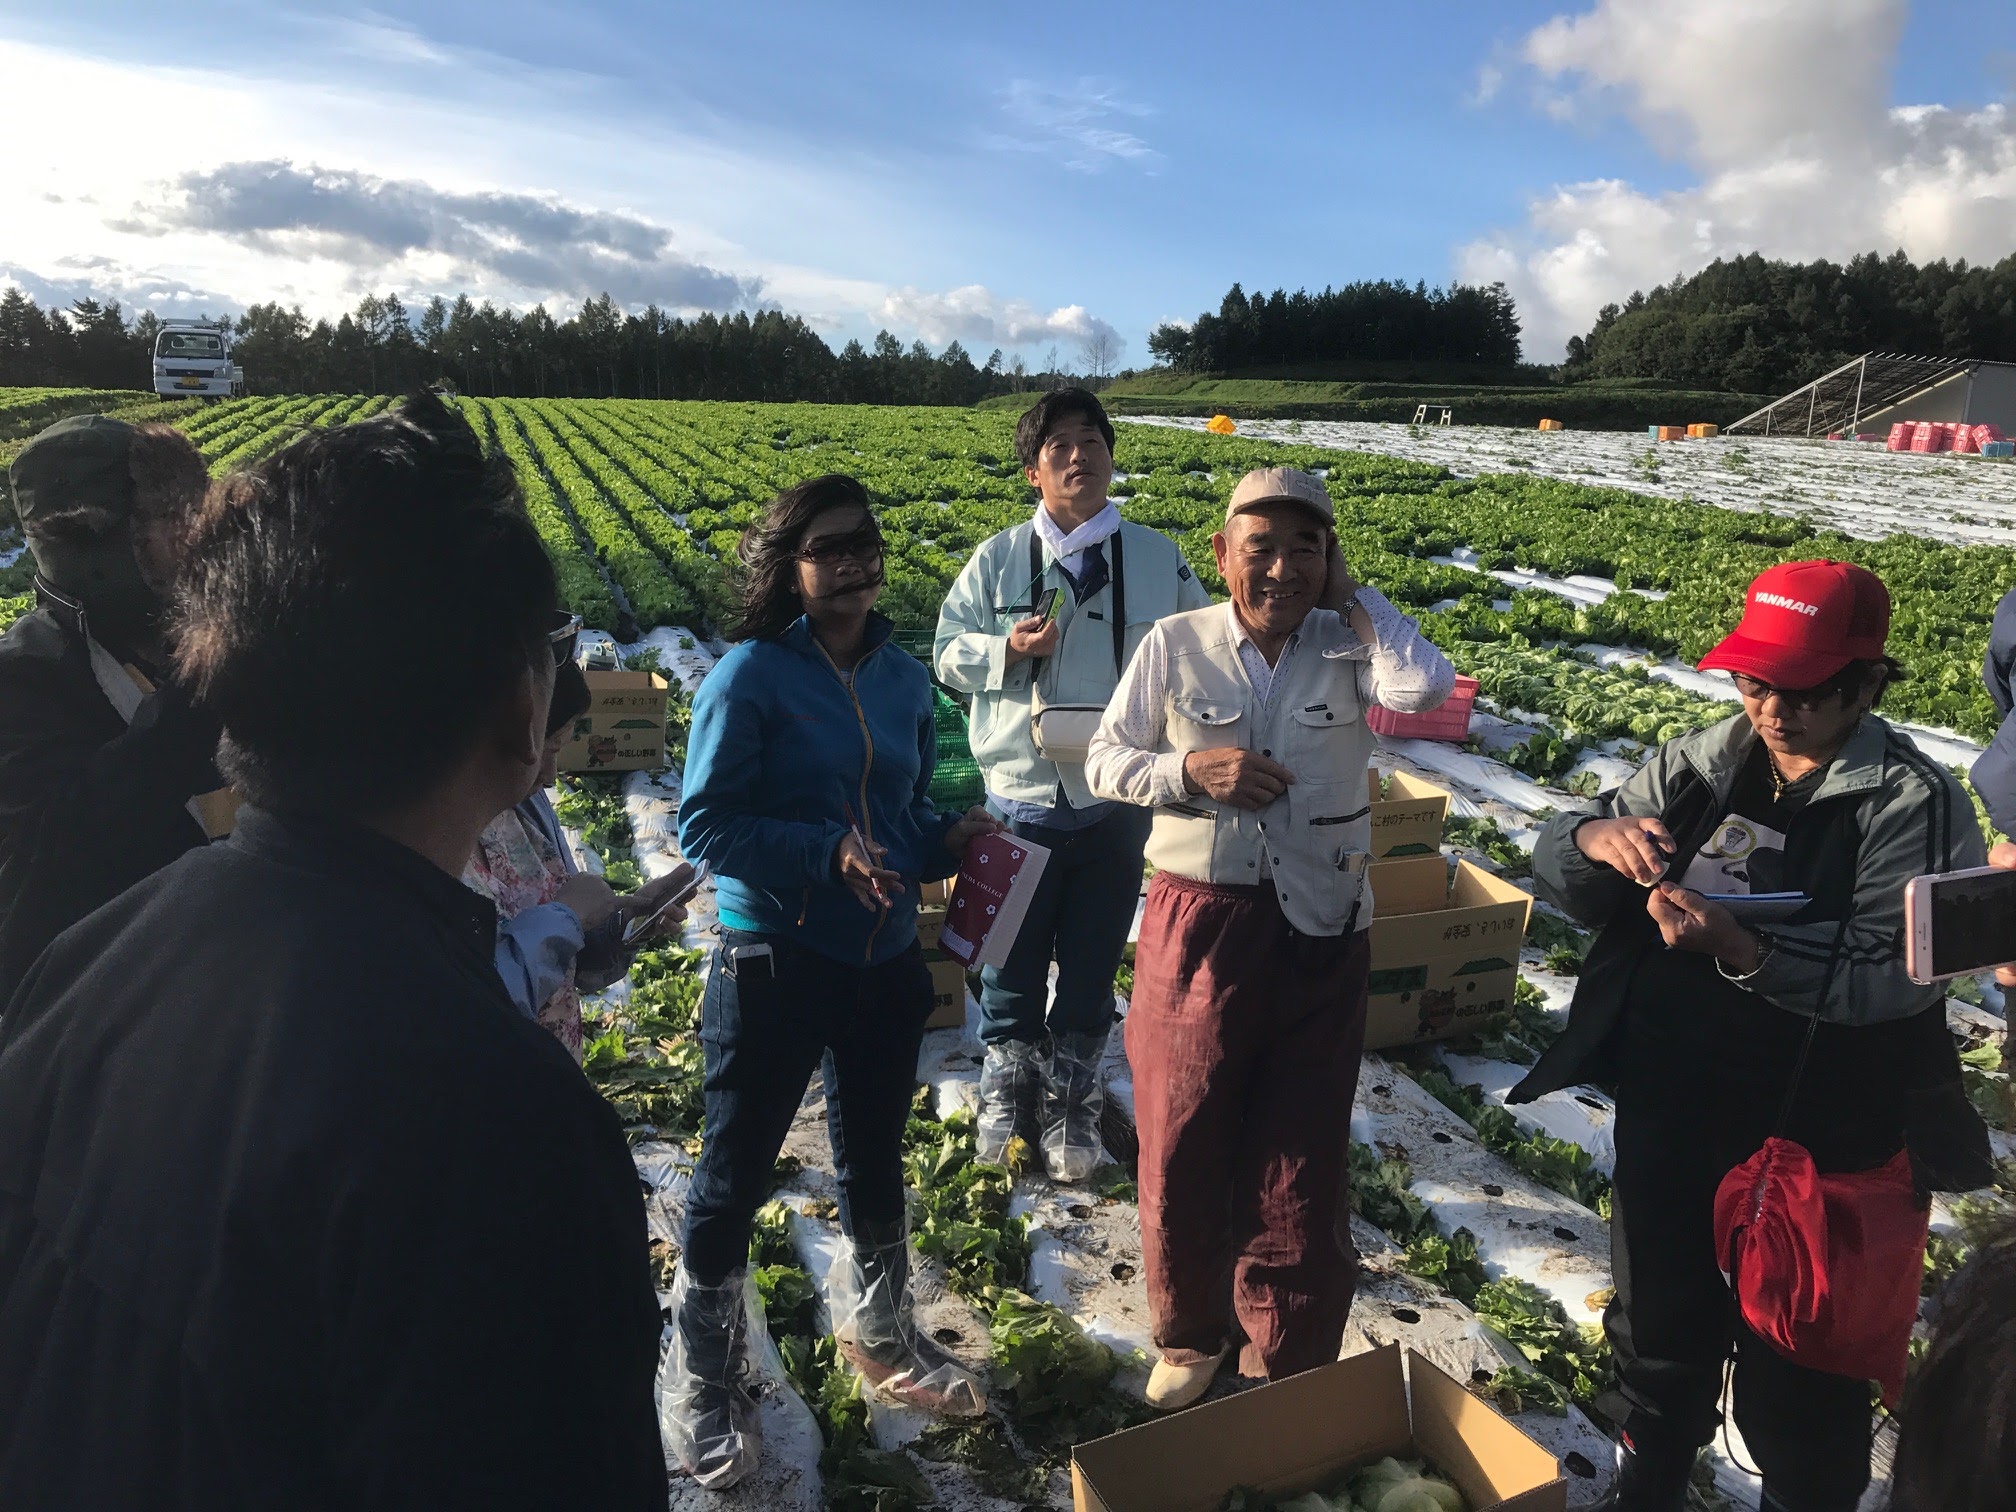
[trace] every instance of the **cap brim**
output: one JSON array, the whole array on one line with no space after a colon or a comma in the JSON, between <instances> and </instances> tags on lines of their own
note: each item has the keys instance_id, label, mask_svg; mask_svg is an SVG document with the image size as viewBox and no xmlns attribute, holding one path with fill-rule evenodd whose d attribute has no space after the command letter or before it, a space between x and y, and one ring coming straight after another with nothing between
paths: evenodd
<instances>
[{"instance_id":1,"label":"cap brim","mask_svg":"<svg viewBox=\"0 0 2016 1512\"><path fill-rule=\"evenodd\" d=\"M1752 676L1776 687L1795 690L1814 687L1829 680L1848 666L1855 658L1845 653L1798 650L1748 637L1739 633L1731 633L1696 664L1701 671L1720 670Z\"/></svg>"},{"instance_id":2,"label":"cap brim","mask_svg":"<svg viewBox=\"0 0 2016 1512\"><path fill-rule=\"evenodd\" d=\"M1326 513L1318 506L1306 499L1293 495L1282 494L1243 501L1227 509L1226 519L1265 506L1279 504L1295 506L1327 526L1334 526L1335 521L1334 512Z\"/></svg>"}]
</instances>

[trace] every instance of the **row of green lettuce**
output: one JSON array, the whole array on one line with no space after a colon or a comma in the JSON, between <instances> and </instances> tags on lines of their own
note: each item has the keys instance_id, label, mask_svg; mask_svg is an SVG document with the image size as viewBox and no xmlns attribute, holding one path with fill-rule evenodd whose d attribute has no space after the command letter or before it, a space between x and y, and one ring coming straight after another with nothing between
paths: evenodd
<instances>
[{"instance_id":1,"label":"row of green lettuce","mask_svg":"<svg viewBox=\"0 0 2016 1512\"><path fill-rule=\"evenodd\" d=\"M1323 470L1338 506L1340 537L1355 572L1414 612L1442 606L1426 623L1468 672L1486 662L1479 647L1600 643L1695 659L1736 621L1749 579L1778 560L1823 556L1862 563L1886 580L1895 601L1891 648L1913 674L1888 700L1897 715L1987 739L1997 718L1978 674L1995 603L2016 580L2016 548L1954 545L1899 534L1874 542L1849 538L1782 515L1734 510L1515 473L1458 479L1439 466L1292 443L1123 424L1114 491L1128 517L1173 534L1210 588L1223 592L1210 544L1236 477L1254 465L1291 465ZM882 608L904 628L929 628L960 565L982 539L1026 516L1035 498L1012 453L1012 414L949 409L560 400L462 400L482 435L515 463L571 604L601 629L617 629L624 604L642 630L668 624L718 628L731 615L735 542L779 488L829 470L852 473L870 488L892 547ZM363 401L309 396L204 406L140 403L117 413L181 419L219 467L251 460L300 426L369 412ZM1666 594L1661 600L1622 590L1591 607L1536 589L1513 592L1485 573L1434 563L1462 546L1477 553L1478 566L1597 577ZM1648 742L1673 723L1643 693L1626 728ZM1585 686L1582 716L1555 716L1592 733L1619 733Z\"/></svg>"},{"instance_id":2,"label":"row of green lettuce","mask_svg":"<svg viewBox=\"0 0 2016 1512\"><path fill-rule=\"evenodd\" d=\"M1429 624L1445 647L1601 643L1696 659L1738 618L1748 581L1775 561L1820 556L1859 562L1884 577L1896 601L1891 648L1914 675L1890 696L1898 714L1985 739L1997 721L1978 671L1995 602L2016 580L2016 550L1994 546L1958 547L1902 534L1873 542L1853 539L1780 515L1739 511L1514 473L1458 480L1437 466L1292 444L1152 427L1123 426L1115 491L1127 516L1175 535L1208 586L1223 592L1210 546L1232 483L1250 466L1284 464L1324 470L1339 511L1339 532L1355 572L1412 610L1445 607ZM734 543L777 488L827 470L852 472L871 488L893 547L883 607L903 627L927 628L970 549L1028 512L1034 498L1012 455L1012 417L961 411L523 400L479 402L518 429L589 528L593 549L638 604L640 625L677 619L718 625L728 617ZM1479 568L1522 568L1561 577L1587 574L1665 593L1663 600L1623 591L1592 607L1531 588L1514 593L1486 574L1433 562L1462 546L1477 553Z\"/></svg>"}]
</instances>

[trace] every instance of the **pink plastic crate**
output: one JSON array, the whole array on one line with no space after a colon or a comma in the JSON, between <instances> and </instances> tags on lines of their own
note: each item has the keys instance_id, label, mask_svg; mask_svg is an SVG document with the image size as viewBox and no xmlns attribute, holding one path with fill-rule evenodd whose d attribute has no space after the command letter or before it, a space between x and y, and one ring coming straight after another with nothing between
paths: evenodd
<instances>
[{"instance_id":1,"label":"pink plastic crate","mask_svg":"<svg viewBox=\"0 0 2016 1512\"><path fill-rule=\"evenodd\" d=\"M1887 443L1887 449L1893 452L1910 451L1915 427L1909 422L1896 422L1890 427Z\"/></svg>"},{"instance_id":2,"label":"pink plastic crate","mask_svg":"<svg viewBox=\"0 0 2016 1512\"><path fill-rule=\"evenodd\" d=\"M1425 713L1401 713L1375 705L1366 712L1367 724L1376 733L1383 736L1460 742L1467 737L1479 686L1477 680L1459 675L1455 680L1454 691L1441 707Z\"/></svg>"}]
</instances>

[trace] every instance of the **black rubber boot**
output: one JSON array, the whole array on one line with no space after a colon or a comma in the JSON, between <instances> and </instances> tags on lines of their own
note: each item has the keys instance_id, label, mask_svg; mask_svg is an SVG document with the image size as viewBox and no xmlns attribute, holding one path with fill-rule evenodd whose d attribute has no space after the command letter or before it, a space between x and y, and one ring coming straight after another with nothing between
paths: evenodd
<instances>
[{"instance_id":1,"label":"black rubber boot","mask_svg":"<svg viewBox=\"0 0 2016 1512\"><path fill-rule=\"evenodd\" d=\"M1830 1503L1786 1497L1781 1488L1774 1488L1768 1481L1763 1488L1760 1503L1760 1512L1855 1512L1860 1503L1860 1496L1851 1501L1835 1501Z\"/></svg>"},{"instance_id":2,"label":"black rubber boot","mask_svg":"<svg viewBox=\"0 0 2016 1512\"><path fill-rule=\"evenodd\" d=\"M1647 1456L1620 1441L1615 1479L1605 1498L1596 1504L1592 1512L1685 1512L1691 1472L1696 1455L1694 1450Z\"/></svg>"}]
</instances>

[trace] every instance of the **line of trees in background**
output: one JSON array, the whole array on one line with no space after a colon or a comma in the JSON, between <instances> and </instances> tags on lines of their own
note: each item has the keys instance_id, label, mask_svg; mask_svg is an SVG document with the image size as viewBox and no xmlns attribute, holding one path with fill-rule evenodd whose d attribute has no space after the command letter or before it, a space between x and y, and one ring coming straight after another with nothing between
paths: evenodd
<instances>
[{"instance_id":1,"label":"line of trees in background","mask_svg":"<svg viewBox=\"0 0 2016 1512\"><path fill-rule=\"evenodd\" d=\"M433 298L415 316L396 295L368 296L336 321L309 321L299 308L255 304L236 320L234 354L253 393L398 393L445 380L462 392L485 395L964 405L995 395L1073 383L1052 346L1040 374L996 350L979 365L957 340L934 355L921 341L906 347L884 330L867 346L852 340L837 353L801 318L772 310L682 319L653 307L629 315L606 294L590 300L568 321L555 321L542 305L523 313L489 303ZM12 286L0 295L0 386L148 387L159 319L150 311L129 322L118 303L81 298L67 310L41 308ZM1110 373L1114 338L1100 328L1078 346L1090 372Z\"/></svg>"},{"instance_id":2,"label":"line of trees in background","mask_svg":"<svg viewBox=\"0 0 2016 1512\"><path fill-rule=\"evenodd\" d=\"M237 352L252 392L397 392L443 380L471 394L967 405L997 394L1053 387L1072 380L1052 347L1038 373L996 351L980 364L956 340L939 353L881 332L869 346L852 340L836 353L802 318L773 310L683 319L655 307L629 314L604 293L561 322L540 306L526 312L438 296L413 312L395 295L367 297L336 321L308 320L299 308L255 304L236 320ZM2016 361L2016 254L1996 264L1914 263L1901 252L1799 264L1743 255L1603 309L1589 333L1570 340L1561 380L1652 379L1690 388L1749 394L1784 392L1867 350ZM1393 360L1515 367L1521 323L1504 285L1436 287L1369 280L1312 293L1247 294L1235 283L1214 314L1156 328L1148 344L1159 360L1186 373L1224 373ZM11 286L0 294L0 384L146 388L158 320L151 311L129 321L117 302L80 298L67 309L45 309ZM1118 339L1102 325L1074 345L1073 355L1096 384L1117 366Z\"/></svg>"},{"instance_id":3,"label":"line of trees in background","mask_svg":"<svg viewBox=\"0 0 2016 1512\"><path fill-rule=\"evenodd\" d=\"M1312 295L1306 291L1246 294L1238 283L1225 295L1216 314L1203 313L1188 327L1166 322L1149 337L1149 350L1172 368L1199 373L1375 360L1445 361L1513 367L1520 359L1520 326L1513 298L1502 283L1485 287L1457 284L1445 289L1384 280L1355 282Z\"/></svg>"},{"instance_id":4,"label":"line of trees in background","mask_svg":"<svg viewBox=\"0 0 2016 1512\"><path fill-rule=\"evenodd\" d=\"M1604 308L1588 335L1570 338L1563 379L1656 378L1691 387L1757 394L1787 392L1868 351L2016 361L2016 254L1990 267L1937 261L1917 266L1901 250L1886 257L1871 252L1846 263L1776 261L1754 254L1714 262L1707 269Z\"/></svg>"}]
</instances>

